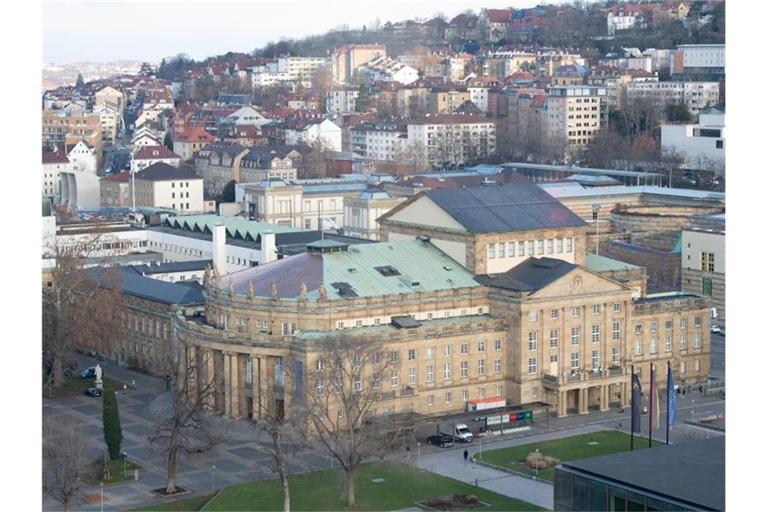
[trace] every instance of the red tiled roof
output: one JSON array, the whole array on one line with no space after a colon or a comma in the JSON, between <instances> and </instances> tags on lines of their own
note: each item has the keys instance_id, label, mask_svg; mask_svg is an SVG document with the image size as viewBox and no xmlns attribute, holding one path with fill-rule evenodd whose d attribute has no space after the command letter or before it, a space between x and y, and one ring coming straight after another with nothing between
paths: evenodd
<instances>
[{"instance_id":1,"label":"red tiled roof","mask_svg":"<svg viewBox=\"0 0 768 512\"><path fill-rule=\"evenodd\" d=\"M159 145L157 146L145 146L135 153L133 157L134 160L144 160L177 158L181 157L176 154L165 146Z\"/></svg>"},{"instance_id":2,"label":"red tiled roof","mask_svg":"<svg viewBox=\"0 0 768 512\"><path fill-rule=\"evenodd\" d=\"M486 14L489 22L494 23L509 23L511 16L511 11L508 9L487 9Z\"/></svg>"},{"instance_id":3,"label":"red tiled roof","mask_svg":"<svg viewBox=\"0 0 768 512\"><path fill-rule=\"evenodd\" d=\"M103 178L104 181L115 182L129 182L131 173L127 171L120 173L111 175Z\"/></svg>"},{"instance_id":4,"label":"red tiled roof","mask_svg":"<svg viewBox=\"0 0 768 512\"><path fill-rule=\"evenodd\" d=\"M535 76L531 73L526 71L517 71L506 77L506 81L527 80L534 80Z\"/></svg>"},{"instance_id":5,"label":"red tiled roof","mask_svg":"<svg viewBox=\"0 0 768 512\"><path fill-rule=\"evenodd\" d=\"M42 164L66 163L70 163L65 153L60 152L46 151L42 151Z\"/></svg>"},{"instance_id":6,"label":"red tiled roof","mask_svg":"<svg viewBox=\"0 0 768 512\"><path fill-rule=\"evenodd\" d=\"M175 141L188 142L211 142L217 139L212 135L207 132L202 128L195 125L185 132L180 134L177 134L174 138Z\"/></svg>"}]
</instances>

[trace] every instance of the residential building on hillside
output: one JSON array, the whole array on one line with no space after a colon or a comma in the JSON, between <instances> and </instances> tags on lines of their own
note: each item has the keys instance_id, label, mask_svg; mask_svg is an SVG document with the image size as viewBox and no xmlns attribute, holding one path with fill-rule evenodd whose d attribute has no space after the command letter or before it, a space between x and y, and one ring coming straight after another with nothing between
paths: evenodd
<instances>
[{"instance_id":1,"label":"residential building on hillside","mask_svg":"<svg viewBox=\"0 0 768 512\"><path fill-rule=\"evenodd\" d=\"M632 81L627 86L627 100L630 102L641 99L650 100L659 105L676 104L685 104L691 112L695 115L705 108L717 106L720 102L720 84L716 82Z\"/></svg>"},{"instance_id":2,"label":"residential building on hillside","mask_svg":"<svg viewBox=\"0 0 768 512\"><path fill-rule=\"evenodd\" d=\"M342 131L340 127L330 119L325 119L321 121L306 120L288 124L284 129L285 144L290 145L305 144L310 145L316 141L322 141L330 151L342 151Z\"/></svg>"},{"instance_id":3,"label":"residential building on hillside","mask_svg":"<svg viewBox=\"0 0 768 512\"><path fill-rule=\"evenodd\" d=\"M407 127L404 123L378 121L376 122L368 122L351 128L352 146L352 151L364 157L382 161L389 161L402 158L407 148Z\"/></svg>"},{"instance_id":4,"label":"residential building on hillside","mask_svg":"<svg viewBox=\"0 0 768 512\"><path fill-rule=\"evenodd\" d=\"M425 154L426 158L430 165L439 167L450 166L456 167L463 164L484 159L496 153L496 127L494 122L481 116L445 115L429 115L408 123L407 128L408 138L408 144Z\"/></svg>"},{"instance_id":5,"label":"residential building on hillside","mask_svg":"<svg viewBox=\"0 0 768 512\"><path fill-rule=\"evenodd\" d=\"M382 55L358 67L354 73L364 77L367 81L372 82L380 81L389 82L396 82L405 85L411 84L419 79L419 73L416 69L384 55Z\"/></svg>"},{"instance_id":6,"label":"residential building on hillside","mask_svg":"<svg viewBox=\"0 0 768 512\"><path fill-rule=\"evenodd\" d=\"M115 207L124 208L132 206L131 185L131 172L126 171L101 178L100 183L100 197L99 206L104 207Z\"/></svg>"},{"instance_id":7,"label":"residential building on hillside","mask_svg":"<svg viewBox=\"0 0 768 512\"><path fill-rule=\"evenodd\" d=\"M94 148L89 146L85 141L81 140L69 148L67 155L72 165L72 169L74 170L86 172L93 174L97 174L98 162L98 157Z\"/></svg>"},{"instance_id":8,"label":"residential building on hillside","mask_svg":"<svg viewBox=\"0 0 768 512\"><path fill-rule=\"evenodd\" d=\"M335 84L342 84L349 83L354 75L355 70L359 67L381 56L386 56L386 49L384 45L375 44L357 45L346 45L334 51L331 61L332 71Z\"/></svg>"},{"instance_id":9,"label":"residential building on hillside","mask_svg":"<svg viewBox=\"0 0 768 512\"><path fill-rule=\"evenodd\" d=\"M162 162L177 168L181 165L181 157L173 152L165 146L151 146L147 145L134 152L131 159L131 172L137 172L157 162Z\"/></svg>"},{"instance_id":10,"label":"residential building on hillside","mask_svg":"<svg viewBox=\"0 0 768 512\"><path fill-rule=\"evenodd\" d=\"M428 92L426 99L426 112L433 114L443 114L452 113L466 102L471 100L471 93L465 90L453 90L433 89Z\"/></svg>"},{"instance_id":11,"label":"residential building on hillside","mask_svg":"<svg viewBox=\"0 0 768 512\"><path fill-rule=\"evenodd\" d=\"M323 57L293 57L282 57L278 59L277 64L278 72L287 73L290 80L301 82L306 87L312 87L312 79L319 69L330 66L330 59Z\"/></svg>"},{"instance_id":12,"label":"residential building on hillside","mask_svg":"<svg viewBox=\"0 0 768 512\"><path fill-rule=\"evenodd\" d=\"M239 161L239 165L235 165L234 179L240 183L258 182L264 180L278 179L283 180L295 180L297 176L297 170L294 158L301 158L301 153L289 146L267 146L250 148L247 152Z\"/></svg>"},{"instance_id":13,"label":"residential building on hillside","mask_svg":"<svg viewBox=\"0 0 768 512\"><path fill-rule=\"evenodd\" d=\"M204 193L209 197L219 197L227 184L239 175L240 160L250 151L246 147L236 144L225 142L212 142L201 148L195 157L195 173L204 179Z\"/></svg>"},{"instance_id":14,"label":"residential building on hillside","mask_svg":"<svg viewBox=\"0 0 768 512\"><path fill-rule=\"evenodd\" d=\"M607 89L603 87L591 86L561 86L549 88L542 113L544 117L543 124L547 142L551 148L559 147L564 149L567 155L579 150L589 144L600 128L607 109Z\"/></svg>"},{"instance_id":15,"label":"residential building on hillside","mask_svg":"<svg viewBox=\"0 0 768 512\"><path fill-rule=\"evenodd\" d=\"M135 193L136 205L140 207L169 208L182 212L202 212L206 210L203 199L203 179L190 171L179 169L165 163L160 162L151 165L135 174Z\"/></svg>"},{"instance_id":16,"label":"residential building on hillside","mask_svg":"<svg viewBox=\"0 0 768 512\"><path fill-rule=\"evenodd\" d=\"M725 74L725 44L691 44L689 45L678 45L671 57L669 68L672 75L707 75L713 78L718 77L724 78Z\"/></svg>"},{"instance_id":17,"label":"residential building on hillside","mask_svg":"<svg viewBox=\"0 0 768 512\"><path fill-rule=\"evenodd\" d=\"M96 114L70 114L63 112L43 109L42 114L42 145L49 148L55 145L66 146L76 145L78 141L82 140L89 144L94 149L97 157L101 154L102 136L100 117Z\"/></svg>"},{"instance_id":18,"label":"residential building on hillside","mask_svg":"<svg viewBox=\"0 0 768 512\"><path fill-rule=\"evenodd\" d=\"M330 114L338 114L351 113L356 111L356 101L359 95L359 88L345 85L336 85L327 92L326 99L326 112Z\"/></svg>"},{"instance_id":19,"label":"residential building on hillside","mask_svg":"<svg viewBox=\"0 0 768 512\"><path fill-rule=\"evenodd\" d=\"M54 205L58 205L60 198L60 177L61 173L72 169L71 164L66 154L61 151L44 151L42 153L42 194Z\"/></svg>"},{"instance_id":20,"label":"residential building on hillside","mask_svg":"<svg viewBox=\"0 0 768 512\"><path fill-rule=\"evenodd\" d=\"M217 139L214 136L208 133L204 129L197 127L192 127L184 132L172 135L173 147L173 151L181 157L182 161L187 161L193 158L196 152L200 150L205 145Z\"/></svg>"}]
</instances>

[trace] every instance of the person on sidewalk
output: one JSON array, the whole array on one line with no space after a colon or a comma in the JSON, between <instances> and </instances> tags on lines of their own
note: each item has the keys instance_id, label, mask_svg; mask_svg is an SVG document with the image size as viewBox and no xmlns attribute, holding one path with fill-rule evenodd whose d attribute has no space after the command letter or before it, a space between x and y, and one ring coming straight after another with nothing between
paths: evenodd
<instances>
[{"instance_id":1,"label":"person on sidewalk","mask_svg":"<svg viewBox=\"0 0 768 512\"><path fill-rule=\"evenodd\" d=\"M468 458L469 454L468 449L467 451L466 447L463 453L464 463L466 466Z\"/></svg>"}]
</instances>

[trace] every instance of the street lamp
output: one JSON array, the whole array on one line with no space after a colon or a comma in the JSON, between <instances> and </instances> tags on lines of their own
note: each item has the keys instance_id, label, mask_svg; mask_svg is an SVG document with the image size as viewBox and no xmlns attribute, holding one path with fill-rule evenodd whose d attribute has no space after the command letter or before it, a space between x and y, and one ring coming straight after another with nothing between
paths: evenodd
<instances>
[{"instance_id":1,"label":"street lamp","mask_svg":"<svg viewBox=\"0 0 768 512\"><path fill-rule=\"evenodd\" d=\"M127 456L128 456L126 452L123 452L122 454L124 461L124 479L127 479Z\"/></svg>"},{"instance_id":2,"label":"street lamp","mask_svg":"<svg viewBox=\"0 0 768 512\"><path fill-rule=\"evenodd\" d=\"M211 495L215 494L215 472L216 466L214 465L212 465L211 475L212 477L212 490Z\"/></svg>"},{"instance_id":3,"label":"street lamp","mask_svg":"<svg viewBox=\"0 0 768 512\"><path fill-rule=\"evenodd\" d=\"M421 442L417 442L417 467L420 467L420 450Z\"/></svg>"},{"instance_id":4,"label":"street lamp","mask_svg":"<svg viewBox=\"0 0 768 512\"><path fill-rule=\"evenodd\" d=\"M104 510L104 486L103 479L100 483L100 494L101 498L100 505L100 511L103 512Z\"/></svg>"},{"instance_id":5,"label":"street lamp","mask_svg":"<svg viewBox=\"0 0 768 512\"><path fill-rule=\"evenodd\" d=\"M599 212L602 207L601 203L592 203L592 218L595 223L596 235L596 249L595 254L599 256Z\"/></svg>"}]
</instances>

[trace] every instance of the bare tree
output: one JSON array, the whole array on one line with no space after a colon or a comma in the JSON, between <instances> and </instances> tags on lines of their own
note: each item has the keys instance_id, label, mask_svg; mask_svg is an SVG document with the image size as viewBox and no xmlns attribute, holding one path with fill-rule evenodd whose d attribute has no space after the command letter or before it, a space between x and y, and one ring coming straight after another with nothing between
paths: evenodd
<instances>
[{"instance_id":1,"label":"bare tree","mask_svg":"<svg viewBox=\"0 0 768 512\"><path fill-rule=\"evenodd\" d=\"M369 419L374 414L374 405L390 393L382 392L383 379L387 379L386 388L398 385L397 352L386 353L380 343L341 335L319 341L315 346L317 357L314 362L315 370L309 373L306 397L309 422L321 443L340 464L345 473L345 487L347 498L347 506L351 509L356 506L355 484L354 480L357 470L366 459L376 454L380 440L379 431Z\"/></svg>"},{"instance_id":2,"label":"bare tree","mask_svg":"<svg viewBox=\"0 0 768 512\"><path fill-rule=\"evenodd\" d=\"M176 474L180 457L208 451L221 441L223 434L212 425L205 411L215 400L215 377L209 369L213 366L212 355L198 348L179 344L174 330L170 346L157 359L155 371L168 376L171 380L170 403L168 407L156 415L154 432L150 437L150 442L160 447L165 457L167 480L164 494L173 494L177 492Z\"/></svg>"},{"instance_id":3,"label":"bare tree","mask_svg":"<svg viewBox=\"0 0 768 512\"><path fill-rule=\"evenodd\" d=\"M58 244L53 250L55 257L55 267L51 269L49 285L43 288L43 344L49 369L49 383L58 388L64 382L64 363L75 348L84 349L108 354L116 336L120 331L119 306L122 296L120 271L116 268L90 270L86 268L88 256L109 255L111 250L103 251L104 247L111 246L110 236L98 231L90 235L85 235L69 246Z\"/></svg>"},{"instance_id":4,"label":"bare tree","mask_svg":"<svg viewBox=\"0 0 768 512\"><path fill-rule=\"evenodd\" d=\"M301 164L297 170L298 178L321 178L327 176L327 171L326 162L332 150L330 143L323 137L311 140L308 145L312 149L302 159Z\"/></svg>"},{"instance_id":5,"label":"bare tree","mask_svg":"<svg viewBox=\"0 0 768 512\"><path fill-rule=\"evenodd\" d=\"M303 379L303 369L300 376L298 371L294 369L296 364L303 364L288 358L283 365L284 377L284 389L294 389L294 400L290 407L286 409L277 405L278 396L273 387L268 386L264 398L258 401L258 409L259 413L256 425L257 435L263 434L269 438L267 449L272 457L280 480L283 494L283 512L289 512L291 508L289 481L289 472L286 465L287 457L293 455L303 446L306 433L306 409L301 398L303 387L300 383Z\"/></svg>"},{"instance_id":6,"label":"bare tree","mask_svg":"<svg viewBox=\"0 0 768 512\"><path fill-rule=\"evenodd\" d=\"M81 478L86 468L86 439L78 425L71 421L63 421L59 418L47 418L44 424L43 435L43 486L44 492L61 503L65 511L69 510L72 501L83 485Z\"/></svg>"}]
</instances>

